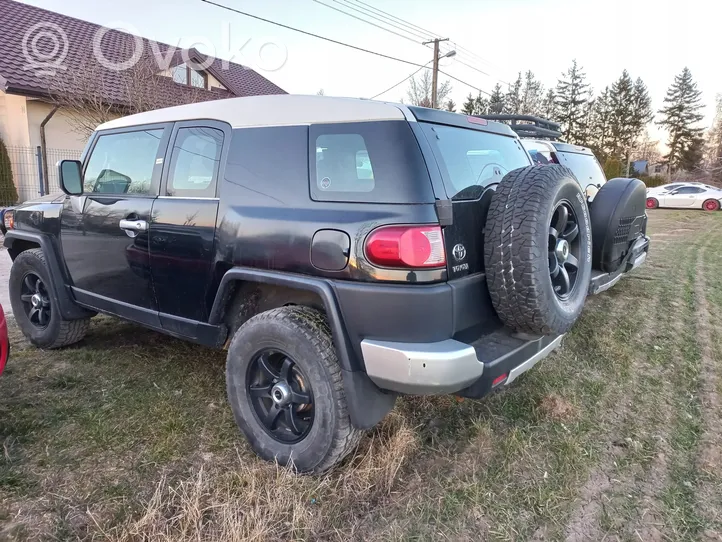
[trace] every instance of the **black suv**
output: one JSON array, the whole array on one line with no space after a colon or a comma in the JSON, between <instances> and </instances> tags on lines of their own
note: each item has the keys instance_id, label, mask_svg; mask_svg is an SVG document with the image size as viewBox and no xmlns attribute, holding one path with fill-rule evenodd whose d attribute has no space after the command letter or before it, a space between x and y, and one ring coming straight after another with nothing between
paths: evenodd
<instances>
[{"instance_id":1,"label":"black suv","mask_svg":"<svg viewBox=\"0 0 722 542\"><path fill-rule=\"evenodd\" d=\"M378 423L393 406L397 395L453 393L476 399L512 381L553 350L578 317L588 292L607 287L646 258L645 188L628 179L603 186L591 212L579 184L567 167L537 167L507 125L441 111L380 102L323 97L265 96L195 104L121 118L98 127L80 160L58 164L64 195L52 196L4 212L5 245L14 261L8 286L18 325L33 345L51 349L80 341L97 311L118 316L165 333L228 351L227 392L236 421L258 455L316 473L331 467L353 449L362 431Z\"/></svg>"}]
</instances>

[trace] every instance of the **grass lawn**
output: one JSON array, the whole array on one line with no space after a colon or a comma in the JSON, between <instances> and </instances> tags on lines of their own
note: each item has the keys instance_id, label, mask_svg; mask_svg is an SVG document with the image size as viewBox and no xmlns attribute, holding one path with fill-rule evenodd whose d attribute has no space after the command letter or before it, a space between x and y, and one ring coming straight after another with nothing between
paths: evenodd
<instances>
[{"instance_id":1,"label":"grass lawn","mask_svg":"<svg viewBox=\"0 0 722 542\"><path fill-rule=\"evenodd\" d=\"M193 345L105 317L96 317L84 342L60 351L41 351L29 346L11 321L11 360L0 382L0 540L214 541L253 540L722 540L722 214L693 211L651 211L652 248L647 263L609 291L589 299L584 314L559 350L508 388L480 401L459 401L453 397L403 398L380 426L365 437L354 456L324 477L298 476L256 458L235 427L225 396L224 353Z\"/></svg>"}]
</instances>

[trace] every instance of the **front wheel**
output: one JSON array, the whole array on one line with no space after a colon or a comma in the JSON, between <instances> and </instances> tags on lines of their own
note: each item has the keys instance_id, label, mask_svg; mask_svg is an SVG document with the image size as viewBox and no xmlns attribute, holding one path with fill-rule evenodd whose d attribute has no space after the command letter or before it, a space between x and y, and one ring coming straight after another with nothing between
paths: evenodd
<instances>
[{"instance_id":1,"label":"front wheel","mask_svg":"<svg viewBox=\"0 0 722 542\"><path fill-rule=\"evenodd\" d=\"M10 301L17 324L27 339L36 347L51 349L66 346L80 341L85 335L89 326L89 318L74 320L63 319L58 307L54 305L46 260L42 249L32 249L23 252L14 260L10 274L9 283Z\"/></svg>"},{"instance_id":2,"label":"front wheel","mask_svg":"<svg viewBox=\"0 0 722 542\"><path fill-rule=\"evenodd\" d=\"M649 209L655 209L659 207L659 203L657 199L652 197L648 197L646 201L646 208Z\"/></svg>"},{"instance_id":3,"label":"front wheel","mask_svg":"<svg viewBox=\"0 0 722 542\"><path fill-rule=\"evenodd\" d=\"M321 313L308 307L289 306L268 311L255 316L242 325L234 335L228 353L226 371L228 398L236 421L255 452L264 459L294 466L298 471L319 473L327 470L342 460L357 444L362 433L352 426L348 413L340 368L326 319Z\"/></svg>"},{"instance_id":4,"label":"front wheel","mask_svg":"<svg viewBox=\"0 0 722 542\"><path fill-rule=\"evenodd\" d=\"M720 208L720 202L717 200L713 199L709 199L705 201L704 202L702 208L706 211L718 211Z\"/></svg>"}]
</instances>

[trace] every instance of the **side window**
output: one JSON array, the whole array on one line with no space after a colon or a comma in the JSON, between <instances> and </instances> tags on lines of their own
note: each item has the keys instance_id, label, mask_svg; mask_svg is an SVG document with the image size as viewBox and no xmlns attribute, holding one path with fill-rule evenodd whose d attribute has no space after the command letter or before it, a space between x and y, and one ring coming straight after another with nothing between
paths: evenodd
<instances>
[{"instance_id":1,"label":"side window","mask_svg":"<svg viewBox=\"0 0 722 542\"><path fill-rule=\"evenodd\" d=\"M179 128L176 136L172 151L166 193L170 196L199 197L214 197L217 173L223 144L223 131L214 128L202 127Z\"/></svg>"},{"instance_id":2,"label":"side window","mask_svg":"<svg viewBox=\"0 0 722 542\"><path fill-rule=\"evenodd\" d=\"M372 165L364 138L359 134L326 134L316 137L316 183L319 190L333 192L371 192L374 188L375 184Z\"/></svg>"},{"instance_id":3,"label":"side window","mask_svg":"<svg viewBox=\"0 0 722 542\"><path fill-rule=\"evenodd\" d=\"M677 190L677 194L695 194L699 193L704 192L704 189L697 187L691 187L687 186L689 187L683 187Z\"/></svg>"},{"instance_id":4,"label":"side window","mask_svg":"<svg viewBox=\"0 0 722 542\"><path fill-rule=\"evenodd\" d=\"M88 193L113 194L149 194L159 146L164 130L156 129L104 135L100 136L92 151L84 175L84 191Z\"/></svg>"}]
</instances>

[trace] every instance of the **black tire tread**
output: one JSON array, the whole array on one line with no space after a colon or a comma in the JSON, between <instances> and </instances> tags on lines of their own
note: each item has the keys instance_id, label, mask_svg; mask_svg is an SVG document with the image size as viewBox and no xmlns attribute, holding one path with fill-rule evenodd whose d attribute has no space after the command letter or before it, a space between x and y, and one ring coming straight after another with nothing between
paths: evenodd
<instances>
[{"instance_id":1,"label":"black tire tread","mask_svg":"<svg viewBox=\"0 0 722 542\"><path fill-rule=\"evenodd\" d=\"M321 355L318 360L325 368L330 378L330 385L333 390L339 423L336 427L331 448L321 462L312 468L310 472L318 474L329 470L356 448L364 432L354 427L350 421L342 378L341 370L333 343L330 327L324 314L314 308L297 305L292 305L269 310L251 318L238 330L240 331L247 325L262 321L274 321L301 332L307 341L312 343Z\"/></svg>"},{"instance_id":2,"label":"black tire tread","mask_svg":"<svg viewBox=\"0 0 722 542\"><path fill-rule=\"evenodd\" d=\"M58 333L53 343L43 347L47 349L56 349L76 343L82 340L86 334L90 323L90 318L79 319L75 320L65 320L58 314L60 321L60 325ZM24 257L33 256L37 258L48 273L48 267L45 255L42 249L38 248L34 248L21 253L17 258Z\"/></svg>"},{"instance_id":3,"label":"black tire tread","mask_svg":"<svg viewBox=\"0 0 722 542\"><path fill-rule=\"evenodd\" d=\"M574 178L573 172L563 166L531 166L513 171L507 174L499 185L492 199L487 217L484 250L488 289L495 309L500 319L509 327L518 331L544 335L558 332L569 326L563 320L545 310L545 297L541 276L546 280L547 275L536 272L539 265L547 265L546 247L540 247L532 241L541 229L548 233L548 226L542 203L553 198L559 178L565 174Z\"/></svg>"}]
</instances>

